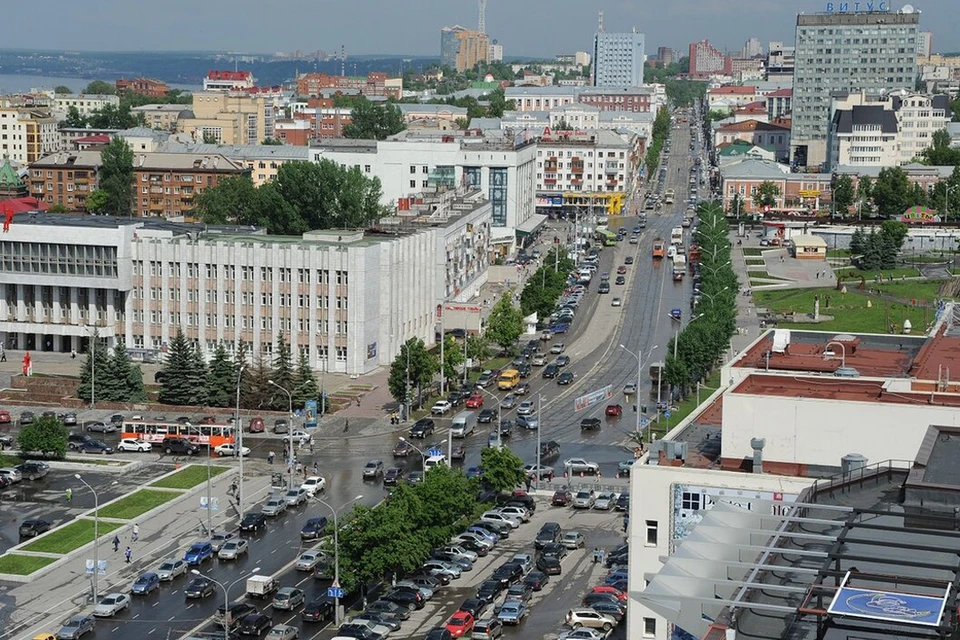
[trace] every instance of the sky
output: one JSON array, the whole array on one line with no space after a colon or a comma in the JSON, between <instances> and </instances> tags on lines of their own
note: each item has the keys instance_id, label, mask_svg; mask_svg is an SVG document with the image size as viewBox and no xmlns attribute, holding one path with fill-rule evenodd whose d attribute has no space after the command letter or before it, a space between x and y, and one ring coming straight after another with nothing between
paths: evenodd
<instances>
[{"instance_id":1,"label":"sky","mask_svg":"<svg viewBox=\"0 0 960 640\"><path fill-rule=\"evenodd\" d=\"M478 17L477 0L285 0L276 3L259 0L165 0L148 11L144 0L45 0L43 12L56 18L44 21L42 30L26 28L37 20L36 6L28 2L9 2L5 8L2 47L85 51L186 50L260 52L337 50L344 44L349 54L439 55L439 31L442 26L458 24L475 29ZM765 47L770 40L793 44L796 12L814 13L825 10L825 0L625 0L487 0L487 32L504 46L505 59L512 55L546 57L578 50L589 51L601 9L607 31L636 29L646 35L648 55L661 45L685 51L690 42L706 38L723 50L738 51L748 37L758 37ZM934 31L934 51L960 51L960 0L919 0L913 5L922 11L920 29ZM890 3L897 10L905 3L901 0Z\"/></svg>"}]
</instances>

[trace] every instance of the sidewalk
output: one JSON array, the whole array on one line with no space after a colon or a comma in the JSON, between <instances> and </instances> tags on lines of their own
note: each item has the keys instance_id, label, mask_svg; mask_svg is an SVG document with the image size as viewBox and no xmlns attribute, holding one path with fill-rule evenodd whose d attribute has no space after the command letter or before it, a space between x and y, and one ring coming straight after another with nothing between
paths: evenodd
<instances>
[{"instance_id":1,"label":"sidewalk","mask_svg":"<svg viewBox=\"0 0 960 640\"><path fill-rule=\"evenodd\" d=\"M114 552L111 535L102 536L98 549L99 559L107 561L107 573L98 578L98 593L102 595L115 591L126 592L135 577L148 568L155 567L159 558L182 553L185 546L197 539L200 523L206 524L206 517L198 514L197 495L192 495L164 509L154 517L139 522L140 536L137 542L132 542L130 528L123 528L116 531L121 540L119 551ZM41 631L53 633L59 622L75 611L89 606L92 588L91 577L85 574L85 562L94 556L92 546L78 553L65 564L36 580L10 589L4 594L14 602L1 637L29 637ZM212 519L214 529L222 528L224 522L235 518L235 512L230 504L227 489L235 477L235 473L225 473L213 479L211 495L219 500L220 507ZM244 479L244 500L247 505L260 498L269 487L269 475ZM129 565L123 561L123 552L128 545L133 549L133 560Z\"/></svg>"}]
</instances>

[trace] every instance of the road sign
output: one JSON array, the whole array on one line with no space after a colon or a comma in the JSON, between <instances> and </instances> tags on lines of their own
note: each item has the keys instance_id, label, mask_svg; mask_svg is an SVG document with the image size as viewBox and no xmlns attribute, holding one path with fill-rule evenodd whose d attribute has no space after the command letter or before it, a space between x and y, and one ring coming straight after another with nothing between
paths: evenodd
<instances>
[{"instance_id":1,"label":"road sign","mask_svg":"<svg viewBox=\"0 0 960 640\"><path fill-rule=\"evenodd\" d=\"M586 409L595 404L612 399L613 395L612 390L612 385L608 385L600 389L579 397L575 399L574 409L575 413Z\"/></svg>"},{"instance_id":2,"label":"road sign","mask_svg":"<svg viewBox=\"0 0 960 640\"><path fill-rule=\"evenodd\" d=\"M667 411L664 411L664 417L668 419L671 417L671 413L668 409Z\"/></svg>"},{"instance_id":3,"label":"road sign","mask_svg":"<svg viewBox=\"0 0 960 640\"><path fill-rule=\"evenodd\" d=\"M343 598L345 594L344 589L339 587L331 587L333 586L329 587L328 586L327 595L328 598Z\"/></svg>"},{"instance_id":4,"label":"road sign","mask_svg":"<svg viewBox=\"0 0 960 640\"><path fill-rule=\"evenodd\" d=\"M97 575L106 575L107 571L107 560L99 560L97 567ZM92 575L94 572L94 561L91 559L86 559L85 564L85 573Z\"/></svg>"},{"instance_id":5,"label":"road sign","mask_svg":"<svg viewBox=\"0 0 960 640\"><path fill-rule=\"evenodd\" d=\"M430 448L427 452L430 457L440 456L444 454L443 453L441 449Z\"/></svg>"},{"instance_id":6,"label":"road sign","mask_svg":"<svg viewBox=\"0 0 960 640\"><path fill-rule=\"evenodd\" d=\"M645 416L641 416L641 427L647 427L649 424L649 420L650 419Z\"/></svg>"}]
</instances>

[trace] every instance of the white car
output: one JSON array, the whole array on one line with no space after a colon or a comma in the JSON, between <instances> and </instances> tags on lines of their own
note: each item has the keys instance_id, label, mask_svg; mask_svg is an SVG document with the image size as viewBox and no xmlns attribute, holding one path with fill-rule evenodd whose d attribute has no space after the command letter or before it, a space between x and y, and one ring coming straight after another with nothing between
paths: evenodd
<instances>
[{"instance_id":1,"label":"white car","mask_svg":"<svg viewBox=\"0 0 960 640\"><path fill-rule=\"evenodd\" d=\"M624 386L623 391L624 395L637 395L637 390L638 388L636 383L629 383Z\"/></svg>"},{"instance_id":2,"label":"white car","mask_svg":"<svg viewBox=\"0 0 960 640\"><path fill-rule=\"evenodd\" d=\"M536 413L536 407L534 401L523 401L517 408L517 414L521 416L528 416L532 415Z\"/></svg>"},{"instance_id":3,"label":"white car","mask_svg":"<svg viewBox=\"0 0 960 640\"><path fill-rule=\"evenodd\" d=\"M92 615L96 617L111 617L130 606L130 596L120 593L110 593L103 597L94 609Z\"/></svg>"},{"instance_id":4,"label":"white car","mask_svg":"<svg viewBox=\"0 0 960 640\"><path fill-rule=\"evenodd\" d=\"M246 540L241 538L236 538L228 541L221 547L217 554L218 560L237 560L242 555L246 554L248 551L248 544Z\"/></svg>"},{"instance_id":5,"label":"white car","mask_svg":"<svg viewBox=\"0 0 960 640\"><path fill-rule=\"evenodd\" d=\"M145 440L133 438L123 438L117 446L117 450L121 452L149 452L152 448L151 444Z\"/></svg>"},{"instance_id":6,"label":"white car","mask_svg":"<svg viewBox=\"0 0 960 640\"><path fill-rule=\"evenodd\" d=\"M299 637L299 630L295 627L284 624L279 624L272 627L266 636L266 640L297 640Z\"/></svg>"},{"instance_id":7,"label":"white car","mask_svg":"<svg viewBox=\"0 0 960 640\"><path fill-rule=\"evenodd\" d=\"M537 353L532 360L532 365L537 366L545 366L547 363L547 356L542 353Z\"/></svg>"},{"instance_id":8,"label":"white car","mask_svg":"<svg viewBox=\"0 0 960 640\"><path fill-rule=\"evenodd\" d=\"M313 497L316 493L325 491L326 485L325 479L320 476L309 476L305 480L300 487L305 490L308 496Z\"/></svg>"},{"instance_id":9,"label":"white car","mask_svg":"<svg viewBox=\"0 0 960 640\"><path fill-rule=\"evenodd\" d=\"M14 468L0 468L0 477L6 478L10 483L14 483L22 481L22 473L18 470Z\"/></svg>"},{"instance_id":10,"label":"white car","mask_svg":"<svg viewBox=\"0 0 960 640\"><path fill-rule=\"evenodd\" d=\"M509 516L498 511L489 511L482 514L480 518L481 521L510 525L511 529L515 529L519 527L521 523L519 519Z\"/></svg>"},{"instance_id":11,"label":"white car","mask_svg":"<svg viewBox=\"0 0 960 640\"><path fill-rule=\"evenodd\" d=\"M560 354L564 352L565 347L564 343L556 343L551 347L550 352L552 354Z\"/></svg>"},{"instance_id":12,"label":"white car","mask_svg":"<svg viewBox=\"0 0 960 640\"><path fill-rule=\"evenodd\" d=\"M597 510L610 510L615 503L617 496L613 493L605 492L599 494L596 498L594 502L593 508Z\"/></svg>"},{"instance_id":13,"label":"white car","mask_svg":"<svg viewBox=\"0 0 960 640\"><path fill-rule=\"evenodd\" d=\"M291 440L296 441L302 446L308 443L312 440L312 435L302 430L296 430L285 436L281 439L285 444L290 442Z\"/></svg>"},{"instance_id":14,"label":"white car","mask_svg":"<svg viewBox=\"0 0 960 640\"><path fill-rule=\"evenodd\" d=\"M168 558L162 562L156 573L161 581L171 581L177 576L186 574L188 566L184 560L177 558Z\"/></svg>"},{"instance_id":15,"label":"white car","mask_svg":"<svg viewBox=\"0 0 960 640\"><path fill-rule=\"evenodd\" d=\"M615 307L619 307L623 304L620 297L613 297L611 301L611 306Z\"/></svg>"},{"instance_id":16,"label":"white car","mask_svg":"<svg viewBox=\"0 0 960 640\"><path fill-rule=\"evenodd\" d=\"M522 522L526 522L530 519L530 514L525 508L517 506L505 506L498 509L499 512L509 517L518 519Z\"/></svg>"},{"instance_id":17,"label":"white car","mask_svg":"<svg viewBox=\"0 0 960 640\"><path fill-rule=\"evenodd\" d=\"M452 409L452 404L448 401L442 400L435 403L431 408L431 415L443 415Z\"/></svg>"},{"instance_id":18,"label":"white car","mask_svg":"<svg viewBox=\"0 0 960 640\"><path fill-rule=\"evenodd\" d=\"M613 617L602 614L590 608L576 608L569 611L565 619L566 624L575 630L584 627L597 629L601 629L606 632L610 631L616 626L617 622Z\"/></svg>"},{"instance_id":19,"label":"white car","mask_svg":"<svg viewBox=\"0 0 960 640\"><path fill-rule=\"evenodd\" d=\"M249 456L251 452L251 448L245 447L239 448L238 446L232 443L225 443L214 448L215 453L220 456L235 456L239 453L244 457Z\"/></svg>"},{"instance_id":20,"label":"white car","mask_svg":"<svg viewBox=\"0 0 960 640\"><path fill-rule=\"evenodd\" d=\"M603 640L607 637L607 633L600 630L588 628L579 628L575 630L559 633L558 640Z\"/></svg>"},{"instance_id":21,"label":"white car","mask_svg":"<svg viewBox=\"0 0 960 640\"><path fill-rule=\"evenodd\" d=\"M480 545L489 550L494 547L494 543L490 540L476 533L470 532L464 532L454 537L451 541L454 544L458 544L469 541L474 544Z\"/></svg>"},{"instance_id":22,"label":"white car","mask_svg":"<svg viewBox=\"0 0 960 640\"><path fill-rule=\"evenodd\" d=\"M451 545L442 548L441 551L470 561L471 562L477 562L478 556L476 552L468 550L460 546L455 545Z\"/></svg>"},{"instance_id":23,"label":"white car","mask_svg":"<svg viewBox=\"0 0 960 640\"><path fill-rule=\"evenodd\" d=\"M574 474L582 472L592 474L596 474L600 466L595 462L586 461L584 458L571 458L564 461L564 467L567 468L569 472Z\"/></svg>"}]
</instances>

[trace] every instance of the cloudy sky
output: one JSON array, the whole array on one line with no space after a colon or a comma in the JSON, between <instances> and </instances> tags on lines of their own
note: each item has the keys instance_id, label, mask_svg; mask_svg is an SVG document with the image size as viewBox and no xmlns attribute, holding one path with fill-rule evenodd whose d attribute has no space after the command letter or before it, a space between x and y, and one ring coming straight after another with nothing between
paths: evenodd
<instances>
[{"instance_id":1,"label":"cloudy sky","mask_svg":"<svg viewBox=\"0 0 960 640\"><path fill-rule=\"evenodd\" d=\"M337 50L342 43L350 54L392 53L438 55L440 27L458 23L475 29L477 18L476 0L284 0L278 3L260 0L166 0L156 5L142 0L45 0L43 14L53 17L36 30L37 6L29 2L6 2L2 47L80 50L218 50L255 52ZM690 41L707 38L723 49L738 50L749 36L757 37L765 44L772 39L792 43L796 13L824 11L824 0L563 0L488 0L487 31L504 45L505 55L542 56L588 49L597 25L597 11L604 10L607 31L635 28L647 34L648 52L662 45L685 50ZM918 0L914 6L922 10L921 30L933 30L935 51L960 51L960 0ZM891 5L899 10L902 0ZM20 23L25 28L9 28Z\"/></svg>"}]
</instances>

